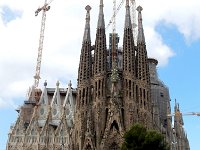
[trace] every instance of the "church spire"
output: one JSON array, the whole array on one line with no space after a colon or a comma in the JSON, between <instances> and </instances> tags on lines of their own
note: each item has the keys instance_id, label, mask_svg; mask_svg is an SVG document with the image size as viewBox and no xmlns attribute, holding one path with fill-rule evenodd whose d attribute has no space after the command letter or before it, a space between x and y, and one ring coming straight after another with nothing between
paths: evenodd
<instances>
[{"instance_id":1,"label":"church spire","mask_svg":"<svg viewBox=\"0 0 200 150\"><path fill-rule=\"evenodd\" d=\"M98 21L97 28L105 28L105 24L104 17L103 8L104 4L103 6L103 0L100 0L99 13Z\"/></svg>"},{"instance_id":2,"label":"church spire","mask_svg":"<svg viewBox=\"0 0 200 150\"><path fill-rule=\"evenodd\" d=\"M138 31L137 48L137 53L136 57L137 63L136 68L137 66L136 73L137 71L136 75L139 80L142 80L149 83L150 82L149 69L148 63L147 59L148 59L146 47L145 43L145 39L144 34L142 22L142 14L141 16L142 7L140 6L137 7L138 15Z\"/></svg>"},{"instance_id":3,"label":"church spire","mask_svg":"<svg viewBox=\"0 0 200 150\"><path fill-rule=\"evenodd\" d=\"M143 27L142 20L142 16L141 11L144 9L140 6L137 7L138 15L138 36L137 43L145 43L145 40Z\"/></svg>"},{"instance_id":4,"label":"church spire","mask_svg":"<svg viewBox=\"0 0 200 150\"><path fill-rule=\"evenodd\" d=\"M130 11L129 0L126 0L126 10L125 23L125 28L132 28L131 20Z\"/></svg>"},{"instance_id":5,"label":"church spire","mask_svg":"<svg viewBox=\"0 0 200 150\"><path fill-rule=\"evenodd\" d=\"M83 42L87 41L90 42L91 41L90 32L90 12L91 8L88 4L85 8L87 10L86 17L85 29L83 38Z\"/></svg>"},{"instance_id":6,"label":"church spire","mask_svg":"<svg viewBox=\"0 0 200 150\"><path fill-rule=\"evenodd\" d=\"M106 55L107 50L106 46L106 42L105 25L104 19L103 6L103 0L100 0L99 15L97 27L96 36L95 44L94 57L94 75L101 73L105 73L106 69L107 53Z\"/></svg>"},{"instance_id":7,"label":"church spire","mask_svg":"<svg viewBox=\"0 0 200 150\"><path fill-rule=\"evenodd\" d=\"M125 72L129 73L128 72L134 75L135 73L135 51L134 40L133 35L131 22L130 11L129 0L126 0L126 7L125 22L124 29L123 46L123 70L125 74Z\"/></svg>"},{"instance_id":8,"label":"church spire","mask_svg":"<svg viewBox=\"0 0 200 150\"><path fill-rule=\"evenodd\" d=\"M91 56L91 46L90 29L90 12L91 8L88 4L85 8L87 12L86 15L86 20L85 29L84 33L82 47L81 54L80 58L81 56L79 67L78 81L80 85L83 80L87 80L91 78L92 71L91 70L92 57Z\"/></svg>"}]
</instances>

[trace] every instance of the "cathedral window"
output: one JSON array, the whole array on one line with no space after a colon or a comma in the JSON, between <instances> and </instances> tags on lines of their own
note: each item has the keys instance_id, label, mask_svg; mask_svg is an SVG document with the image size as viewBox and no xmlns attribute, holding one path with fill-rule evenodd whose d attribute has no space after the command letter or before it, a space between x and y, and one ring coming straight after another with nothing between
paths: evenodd
<instances>
[{"instance_id":1,"label":"cathedral window","mask_svg":"<svg viewBox=\"0 0 200 150\"><path fill-rule=\"evenodd\" d=\"M164 95L161 91L160 96L163 97L164 97Z\"/></svg>"},{"instance_id":2,"label":"cathedral window","mask_svg":"<svg viewBox=\"0 0 200 150\"><path fill-rule=\"evenodd\" d=\"M58 94L55 95L54 104L57 104L57 97L56 99L57 95Z\"/></svg>"},{"instance_id":3,"label":"cathedral window","mask_svg":"<svg viewBox=\"0 0 200 150\"><path fill-rule=\"evenodd\" d=\"M129 90L131 90L131 80L129 80Z\"/></svg>"},{"instance_id":4,"label":"cathedral window","mask_svg":"<svg viewBox=\"0 0 200 150\"><path fill-rule=\"evenodd\" d=\"M114 128L114 126L116 130L119 131L119 127L116 121L115 119L111 125L110 130Z\"/></svg>"},{"instance_id":5,"label":"cathedral window","mask_svg":"<svg viewBox=\"0 0 200 150\"><path fill-rule=\"evenodd\" d=\"M143 98L141 97L142 95L142 89L140 87L140 98Z\"/></svg>"},{"instance_id":6,"label":"cathedral window","mask_svg":"<svg viewBox=\"0 0 200 150\"><path fill-rule=\"evenodd\" d=\"M81 94L83 94L82 96L84 99L85 95L85 88L83 88L83 93Z\"/></svg>"},{"instance_id":7,"label":"cathedral window","mask_svg":"<svg viewBox=\"0 0 200 150\"><path fill-rule=\"evenodd\" d=\"M99 79L98 84L98 91L100 88L101 83Z\"/></svg>"},{"instance_id":8,"label":"cathedral window","mask_svg":"<svg viewBox=\"0 0 200 150\"><path fill-rule=\"evenodd\" d=\"M139 99L138 90L138 86L136 84L136 102L139 103Z\"/></svg>"},{"instance_id":9,"label":"cathedral window","mask_svg":"<svg viewBox=\"0 0 200 150\"><path fill-rule=\"evenodd\" d=\"M89 91L87 86L86 93L86 105L88 102L88 93Z\"/></svg>"},{"instance_id":10,"label":"cathedral window","mask_svg":"<svg viewBox=\"0 0 200 150\"><path fill-rule=\"evenodd\" d=\"M16 130L16 135L19 135L19 129Z\"/></svg>"},{"instance_id":11,"label":"cathedral window","mask_svg":"<svg viewBox=\"0 0 200 150\"><path fill-rule=\"evenodd\" d=\"M31 135L34 135L34 129L31 130Z\"/></svg>"},{"instance_id":12,"label":"cathedral window","mask_svg":"<svg viewBox=\"0 0 200 150\"><path fill-rule=\"evenodd\" d=\"M42 100L42 104L45 104L45 101L43 96Z\"/></svg>"}]
</instances>

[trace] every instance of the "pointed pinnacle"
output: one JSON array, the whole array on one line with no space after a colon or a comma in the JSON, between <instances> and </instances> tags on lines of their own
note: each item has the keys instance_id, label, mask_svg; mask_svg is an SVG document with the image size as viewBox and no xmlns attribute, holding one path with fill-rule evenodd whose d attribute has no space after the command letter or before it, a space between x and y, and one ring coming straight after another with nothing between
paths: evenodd
<instances>
[{"instance_id":1,"label":"pointed pinnacle","mask_svg":"<svg viewBox=\"0 0 200 150\"><path fill-rule=\"evenodd\" d=\"M100 0L99 11L98 23L97 28L105 28L105 24L104 17L103 9L104 5L103 4L103 0Z\"/></svg>"},{"instance_id":2,"label":"pointed pinnacle","mask_svg":"<svg viewBox=\"0 0 200 150\"><path fill-rule=\"evenodd\" d=\"M131 19L130 12L129 0L126 0L126 9L125 22L125 28L131 28L132 29Z\"/></svg>"},{"instance_id":3,"label":"pointed pinnacle","mask_svg":"<svg viewBox=\"0 0 200 150\"><path fill-rule=\"evenodd\" d=\"M145 43L145 40L143 27L142 20L142 16L141 11L144 9L140 6L137 7L138 15L138 36L137 43Z\"/></svg>"},{"instance_id":4,"label":"pointed pinnacle","mask_svg":"<svg viewBox=\"0 0 200 150\"><path fill-rule=\"evenodd\" d=\"M84 32L83 41L90 41L91 40L90 35L90 12L91 8L88 4L85 8L87 12L86 15L85 31Z\"/></svg>"}]
</instances>

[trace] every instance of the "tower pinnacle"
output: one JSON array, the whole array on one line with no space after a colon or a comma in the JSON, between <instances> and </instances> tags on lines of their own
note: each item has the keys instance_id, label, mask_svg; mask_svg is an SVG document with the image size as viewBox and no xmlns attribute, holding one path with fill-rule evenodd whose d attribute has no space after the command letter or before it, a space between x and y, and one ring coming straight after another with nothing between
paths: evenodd
<instances>
[{"instance_id":1,"label":"tower pinnacle","mask_svg":"<svg viewBox=\"0 0 200 150\"><path fill-rule=\"evenodd\" d=\"M86 41L91 41L90 34L90 12L91 8L88 4L85 8L87 10L86 17L85 32L84 30L83 42Z\"/></svg>"},{"instance_id":2,"label":"tower pinnacle","mask_svg":"<svg viewBox=\"0 0 200 150\"><path fill-rule=\"evenodd\" d=\"M129 0L126 0L126 10L125 23L125 28L132 28L131 22L130 11Z\"/></svg>"},{"instance_id":3,"label":"tower pinnacle","mask_svg":"<svg viewBox=\"0 0 200 150\"><path fill-rule=\"evenodd\" d=\"M138 15L138 36L137 43L143 43L141 42L145 43L145 40L143 27L142 20L142 16L141 11L144 9L140 6L137 7Z\"/></svg>"},{"instance_id":4,"label":"tower pinnacle","mask_svg":"<svg viewBox=\"0 0 200 150\"><path fill-rule=\"evenodd\" d=\"M105 28L105 24L104 17L103 8L104 4L103 6L103 0L100 0L99 12L98 23L97 28Z\"/></svg>"}]
</instances>

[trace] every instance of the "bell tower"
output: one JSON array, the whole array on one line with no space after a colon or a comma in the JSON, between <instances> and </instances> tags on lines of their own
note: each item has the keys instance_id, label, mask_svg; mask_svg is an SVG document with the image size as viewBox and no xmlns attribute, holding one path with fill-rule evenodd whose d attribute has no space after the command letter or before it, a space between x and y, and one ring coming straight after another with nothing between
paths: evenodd
<instances>
[{"instance_id":1,"label":"bell tower","mask_svg":"<svg viewBox=\"0 0 200 150\"><path fill-rule=\"evenodd\" d=\"M80 140L76 140L76 142L74 145L75 149L82 149L84 142L85 138L85 134L87 130L87 120L88 106L91 105L92 96L91 95L91 88L92 68L92 63L91 46L90 27L90 12L91 8L88 4L85 8L87 12L86 15L85 31L84 32L82 46L80 58L79 69L78 73L77 98L75 116L75 128L74 126L75 137L73 138Z\"/></svg>"}]
</instances>

